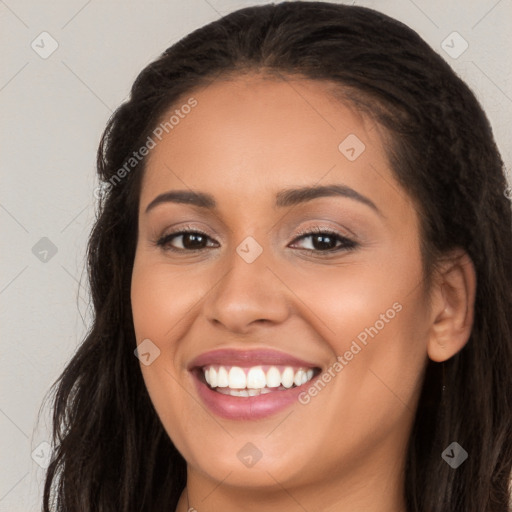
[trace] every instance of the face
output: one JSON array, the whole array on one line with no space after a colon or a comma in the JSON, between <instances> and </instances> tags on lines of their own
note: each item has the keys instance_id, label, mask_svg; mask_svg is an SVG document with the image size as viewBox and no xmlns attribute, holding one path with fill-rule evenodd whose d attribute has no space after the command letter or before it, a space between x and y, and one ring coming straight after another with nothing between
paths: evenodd
<instances>
[{"instance_id":1,"label":"face","mask_svg":"<svg viewBox=\"0 0 512 512\"><path fill-rule=\"evenodd\" d=\"M132 279L131 297L136 338L149 354L140 368L151 399L167 433L187 461L189 476L210 484L222 481L250 490L264 486L302 489L334 482L350 482L363 474L366 483L400 472L427 357L426 299L423 284L418 218L414 205L393 176L387 160L381 131L375 123L332 97L326 83L304 80L276 81L249 74L230 81L219 81L190 95L198 102L159 138L149 156L141 190L137 246ZM171 192L208 194L200 201ZM170 110L168 118L189 98Z\"/></svg>"}]
</instances>

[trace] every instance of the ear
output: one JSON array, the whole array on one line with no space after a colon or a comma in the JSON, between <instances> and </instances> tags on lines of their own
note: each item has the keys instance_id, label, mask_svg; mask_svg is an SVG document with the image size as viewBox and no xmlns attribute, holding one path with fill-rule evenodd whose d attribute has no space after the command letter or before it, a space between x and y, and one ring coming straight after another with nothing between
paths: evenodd
<instances>
[{"instance_id":1,"label":"ear","mask_svg":"<svg viewBox=\"0 0 512 512\"><path fill-rule=\"evenodd\" d=\"M473 262L466 252L462 250L456 250L451 253L438 266L432 290L431 310L432 320L427 347L427 352L430 359L437 362L446 361L461 350L469 339L473 325L476 288L476 274Z\"/></svg>"}]
</instances>

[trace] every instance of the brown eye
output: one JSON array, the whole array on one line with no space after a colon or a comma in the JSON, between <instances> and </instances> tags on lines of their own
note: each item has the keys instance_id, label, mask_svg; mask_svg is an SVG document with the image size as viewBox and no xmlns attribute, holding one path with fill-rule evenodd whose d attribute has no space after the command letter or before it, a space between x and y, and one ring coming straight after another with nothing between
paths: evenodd
<instances>
[{"instance_id":1,"label":"brown eye","mask_svg":"<svg viewBox=\"0 0 512 512\"><path fill-rule=\"evenodd\" d=\"M296 239L297 240L311 239L310 247L305 248L305 250L317 252L336 252L339 250L347 250L356 248L359 244L333 231L327 230L315 229L310 232L306 232Z\"/></svg>"},{"instance_id":2,"label":"brown eye","mask_svg":"<svg viewBox=\"0 0 512 512\"><path fill-rule=\"evenodd\" d=\"M164 236L158 240L157 244L166 250L181 251L191 251L200 250L206 248L209 237L207 234L199 231L178 231L180 232L171 233ZM181 247L174 247L171 243L176 239L181 239Z\"/></svg>"}]
</instances>

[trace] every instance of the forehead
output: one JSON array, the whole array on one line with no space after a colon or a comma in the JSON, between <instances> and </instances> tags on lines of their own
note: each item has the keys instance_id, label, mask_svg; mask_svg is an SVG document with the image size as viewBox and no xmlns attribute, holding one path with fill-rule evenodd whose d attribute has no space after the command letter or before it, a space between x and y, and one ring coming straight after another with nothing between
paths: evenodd
<instances>
[{"instance_id":1,"label":"forehead","mask_svg":"<svg viewBox=\"0 0 512 512\"><path fill-rule=\"evenodd\" d=\"M229 195L254 200L254 193L273 193L278 189L294 186L343 182L355 187L378 187L384 173L390 174L379 127L373 120L360 114L355 108L334 98L333 85L326 82L290 77L282 79L253 75L244 75L229 79L219 80L183 96L162 118L164 123L175 113L179 115L179 121L168 126L149 154L142 188L141 203L148 202L154 194L173 188L206 190L216 195ZM193 109L182 108L191 98L197 102Z\"/></svg>"}]
</instances>

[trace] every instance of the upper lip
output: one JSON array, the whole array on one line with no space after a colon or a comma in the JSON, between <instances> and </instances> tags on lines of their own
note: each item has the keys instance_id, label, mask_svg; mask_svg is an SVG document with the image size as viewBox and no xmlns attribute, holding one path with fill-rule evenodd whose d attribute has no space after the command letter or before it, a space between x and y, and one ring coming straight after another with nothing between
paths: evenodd
<instances>
[{"instance_id":1,"label":"upper lip","mask_svg":"<svg viewBox=\"0 0 512 512\"><path fill-rule=\"evenodd\" d=\"M199 367L216 364L220 365L235 366L279 365L308 368L316 368L319 366L314 364L282 352L276 351L272 349L257 349L249 350L227 349L217 349L202 354L193 359L188 366L189 370Z\"/></svg>"}]
</instances>

